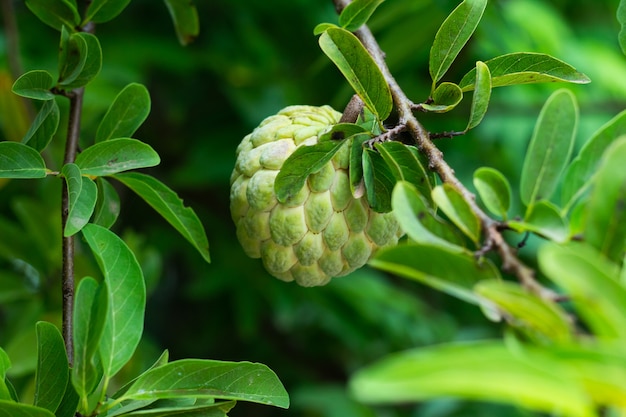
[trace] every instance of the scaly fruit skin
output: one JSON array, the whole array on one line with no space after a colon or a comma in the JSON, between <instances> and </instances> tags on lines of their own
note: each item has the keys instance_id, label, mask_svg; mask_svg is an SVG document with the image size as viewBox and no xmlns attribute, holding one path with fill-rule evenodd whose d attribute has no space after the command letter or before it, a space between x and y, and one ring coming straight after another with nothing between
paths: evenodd
<instances>
[{"instance_id":1,"label":"scaly fruit skin","mask_svg":"<svg viewBox=\"0 0 626 417\"><path fill-rule=\"evenodd\" d=\"M302 190L287 202L279 203L275 195L274 182L284 162L298 147L316 144L319 136L339 121L341 114L329 107L291 106L267 118L250 134L245 137L237 149L236 165L231 177L230 210L237 229L237 236L246 254L253 258L261 258L266 269L274 276L285 281L294 281L303 286L325 285L333 277L345 275L364 265L379 247L396 244L401 233L393 213L376 213L369 206L365 197L355 199L351 192L348 175L349 147L345 146L318 172L309 176Z\"/></svg>"}]
</instances>

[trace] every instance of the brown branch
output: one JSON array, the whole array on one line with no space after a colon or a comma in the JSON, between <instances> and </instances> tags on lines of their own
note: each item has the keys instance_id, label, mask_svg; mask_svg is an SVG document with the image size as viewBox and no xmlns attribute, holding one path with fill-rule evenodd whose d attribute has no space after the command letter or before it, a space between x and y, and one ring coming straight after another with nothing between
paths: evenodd
<instances>
[{"instance_id":1,"label":"brown branch","mask_svg":"<svg viewBox=\"0 0 626 417\"><path fill-rule=\"evenodd\" d=\"M403 125L414 139L418 148L428 159L430 169L436 172L442 181L449 184L458 191L479 219L481 224L487 246L492 247L502 260L502 269L516 276L525 288L545 299L554 300L561 298L556 294L539 284L535 278L535 271L523 263L517 256L516 252L504 239L499 228L499 223L487 215L478 205L474 196L460 181L455 175L454 171L443 158L443 154L436 146L431 139L429 133L416 118L413 112L415 105L406 95L391 73L385 61L385 55L368 27L364 25L354 33L372 57L382 73L389 87L398 116L398 125ZM333 0L338 13L349 4L351 0Z\"/></svg>"}]
</instances>

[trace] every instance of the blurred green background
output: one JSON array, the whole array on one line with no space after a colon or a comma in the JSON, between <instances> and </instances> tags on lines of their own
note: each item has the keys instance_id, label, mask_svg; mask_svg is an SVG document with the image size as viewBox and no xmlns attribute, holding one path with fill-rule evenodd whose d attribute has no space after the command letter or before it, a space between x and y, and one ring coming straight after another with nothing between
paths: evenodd
<instances>
[{"instance_id":1,"label":"blurred green background","mask_svg":"<svg viewBox=\"0 0 626 417\"><path fill-rule=\"evenodd\" d=\"M447 341L501 336L500 324L488 322L479 309L414 283L365 268L321 288L305 289L276 280L265 273L259 260L248 259L239 247L229 213L229 179L239 141L264 118L291 104L329 104L340 111L353 93L319 49L312 29L320 22L337 22L331 0L196 0L202 30L197 40L186 48L179 45L164 3L152 0L134 0L118 19L95 28L103 49L103 72L87 87L81 141L91 144L98 122L117 93L129 82L145 83L152 96L152 112L135 136L155 147L163 162L149 172L176 190L200 216L209 238L212 263L206 265L194 250L142 201L121 187L122 214L114 228L138 254L150 288L144 340L128 374L148 365L166 347L174 360L189 357L263 362L274 369L292 396L292 409L284 411L256 405L238 404L231 416L415 416L523 416L524 412L501 406L448 401L389 407L367 407L354 403L345 392L345 381L354 370L390 352ZM569 63L593 79L588 86L569 86L580 102L579 145L624 107L626 95L626 61L617 44L616 0L491 0L478 31L444 80L457 81L479 61L510 52L525 51L548 53ZM42 181L3 182L0 192L0 342L14 361L10 375L24 396L29 394L35 355L34 322L43 319L60 322L60 179L52 177ZM519 182L523 156L542 103L559 85L533 85L494 90L489 111L482 125L465 136L439 142L446 157L464 183L471 188L471 173L480 166L492 166L505 173L513 185ZM428 52L437 29L458 0L387 0L376 12L370 24L398 81L415 102L425 101L429 93ZM45 69L55 74L58 33L39 22L20 1L14 1L22 70ZM27 126L28 107L11 95L6 15L0 37L0 139L20 140ZM469 113L467 104L445 115L421 115L422 122L433 132L464 129ZM62 138L45 155L51 168L60 167ZM76 262L79 276L94 272L93 262L80 251ZM520 254L530 258L538 242L532 240Z\"/></svg>"}]
</instances>

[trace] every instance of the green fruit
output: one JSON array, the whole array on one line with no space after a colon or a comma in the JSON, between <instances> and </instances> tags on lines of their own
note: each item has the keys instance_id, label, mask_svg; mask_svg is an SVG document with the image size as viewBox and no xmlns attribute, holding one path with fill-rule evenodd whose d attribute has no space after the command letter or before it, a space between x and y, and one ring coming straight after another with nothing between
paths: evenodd
<instances>
[{"instance_id":1,"label":"green fruit","mask_svg":"<svg viewBox=\"0 0 626 417\"><path fill-rule=\"evenodd\" d=\"M261 258L266 269L274 276L285 281L294 281L303 286L325 285L333 277L345 275L364 265L379 247L396 244L401 232L392 213L376 213L370 207L365 197L356 198L352 195L348 175L349 156L347 145L317 172L309 176L301 191L284 203L277 202L274 186L275 179L284 162L298 147L316 144L319 137L339 121L341 114L329 107L291 106L267 118L250 134L246 136L238 147L236 164L231 177L230 210L237 229L237 236L246 254L253 258Z\"/></svg>"}]
</instances>

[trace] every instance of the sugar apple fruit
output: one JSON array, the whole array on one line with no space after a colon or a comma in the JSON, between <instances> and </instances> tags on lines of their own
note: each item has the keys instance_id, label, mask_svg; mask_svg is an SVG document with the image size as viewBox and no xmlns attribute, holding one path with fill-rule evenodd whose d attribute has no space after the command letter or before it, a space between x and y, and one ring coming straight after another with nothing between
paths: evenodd
<instances>
[{"instance_id":1,"label":"sugar apple fruit","mask_svg":"<svg viewBox=\"0 0 626 417\"><path fill-rule=\"evenodd\" d=\"M267 118L251 133L244 138L236 150L236 163L231 177L230 206L232 218L236 225L238 239L247 255L253 258L261 258L268 272L284 281L294 281L303 286L315 286L327 284L331 278L345 275L364 265L378 248L396 244L401 233L393 213L377 213L371 209L365 197L355 198L352 194L348 177L349 147L345 146L319 171L309 176L304 186L298 194L284 203L278 202L275 191L275 180L284 162L298 147L316 144L320 136L338 122L342 115L330 107L290 106Z\"/></svg>"}]
</instances>

